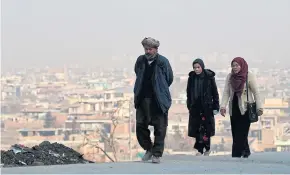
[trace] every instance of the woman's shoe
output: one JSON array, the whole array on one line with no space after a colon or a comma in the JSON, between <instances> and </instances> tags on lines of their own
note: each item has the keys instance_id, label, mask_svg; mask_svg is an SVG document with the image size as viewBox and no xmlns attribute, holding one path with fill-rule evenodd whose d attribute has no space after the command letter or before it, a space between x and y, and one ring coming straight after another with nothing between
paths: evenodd
<instances>
[{"instance_id":1,"label":"woman's shoe","mask_svg":"<svg viewBox=\"0 0 290 175\"><path fill-rule=\"evenodd\" d=\"M204 152L204 156L210 156L208 155L212 152L209 150Z\"/></svg>"},{"instance_id":2,"label":"woman's shoe","mask_svg":"<svg viewBox=\"0 0 290 175\"><path fill-rule=\"evenodd\" d=\"M243 158L247 158L252 154L249 152L243 152L242 155Z\"/></svg>"},{"instance_id":3,"label":"woman's shoe","mask_svg":"<svg viewBox=\"0 0 290 175\"><path fill-rule=\"evenodd\" d=\"M202 153L198 152L197 151L196 156L202 156Z\"/></svg>"}]
</instances>

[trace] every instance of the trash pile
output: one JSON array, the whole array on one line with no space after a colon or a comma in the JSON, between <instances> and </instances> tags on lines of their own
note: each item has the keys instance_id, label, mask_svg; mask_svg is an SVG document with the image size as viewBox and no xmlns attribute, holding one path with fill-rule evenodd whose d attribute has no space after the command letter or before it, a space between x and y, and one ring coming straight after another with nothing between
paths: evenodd
<instances>
[{"instance_id":1,"label":"trash pile","mask_svg":"<svg viewBox=\"0 0 290 175\"><path fill-rule=\"evenodd\" d=\"M81 154L77 152L70 148L58 143L52 143L45 141L40 144L32 147L33 148L26 147L22 145L17 144L12 146L10 150L6 151L1 150L1 164L3 164L3 167L30 166L47 165L72 164L89 163L94 163L84 159Z\"/></svg>"}]
</instances>

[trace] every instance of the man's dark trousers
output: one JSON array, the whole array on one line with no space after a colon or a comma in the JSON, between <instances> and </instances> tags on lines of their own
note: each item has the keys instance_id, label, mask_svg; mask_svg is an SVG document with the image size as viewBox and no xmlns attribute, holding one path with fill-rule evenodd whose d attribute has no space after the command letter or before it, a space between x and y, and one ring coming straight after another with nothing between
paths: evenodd
<instances>
[{"instance_id":1,"label":"man's dark trousers","mask_svg":"<svg viewBox=\"0 0 290 175\"><path fill-rule=\"evenodd\" d=\"M166 134L167 124L167 118L167 114L165 114L159 109L155 99L153 98L144 98L141 103L139 107L137 108L136 117L136 123L137 121L136 129L137 139L140 145L143 149L148 151L152 151L153 155L157 157L162 157L162 156L164 149L164 142ZM154 127L154 145L152 142L150 136L150 131L148 128L149 124L150 125Z\"/></svg>"}]
</instances>

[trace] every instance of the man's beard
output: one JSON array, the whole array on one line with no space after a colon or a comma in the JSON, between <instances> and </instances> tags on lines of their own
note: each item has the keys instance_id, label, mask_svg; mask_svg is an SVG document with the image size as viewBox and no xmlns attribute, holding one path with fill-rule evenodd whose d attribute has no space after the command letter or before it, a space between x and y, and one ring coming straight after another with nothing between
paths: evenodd
<instances>
[{"instance_id":1,"label":"man's beard","mask_svg":"<svg viewBox=\"0 0 290 175\"><path fill-rule=\"evenodd\" d=\"M145 54L146 59L149 61L153 61L156 57L157 54L147 54L149 53Z\"/></svg>"}]
</instances>

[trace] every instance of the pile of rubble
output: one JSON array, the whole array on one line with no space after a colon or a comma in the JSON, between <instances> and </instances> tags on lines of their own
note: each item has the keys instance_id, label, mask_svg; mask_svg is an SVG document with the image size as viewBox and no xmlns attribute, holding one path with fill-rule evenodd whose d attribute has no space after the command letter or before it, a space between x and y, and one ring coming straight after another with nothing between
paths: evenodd
<instances>
[{"instance_id":1,"label":"pile of rubble","mask_svg":"<svg viewBox=\"0 0 290 175\"><path fill-rule=\"evenodd\" d=\"M31 148L26 147L22 145L13 145L10 150L6 151L1 150L1 163L4 167L27 166L48 165L71 164L89 163L93 163L93 162L85 160L80 153L77 152L70 148L58 143L51 143L47 141L44 141L44 142Z\"/></svg>"}]
</instances>

